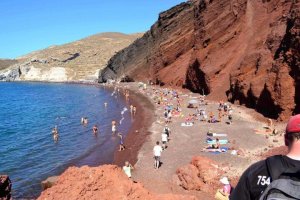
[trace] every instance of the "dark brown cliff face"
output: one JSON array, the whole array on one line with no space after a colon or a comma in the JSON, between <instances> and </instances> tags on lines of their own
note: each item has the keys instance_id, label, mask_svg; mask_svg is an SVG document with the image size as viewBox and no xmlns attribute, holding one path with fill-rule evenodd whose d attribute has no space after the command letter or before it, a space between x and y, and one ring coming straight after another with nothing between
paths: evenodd
<instances>
[{"instance_id":1,"label":"dark brown cliff face","mask_svg":"<svg viewBox=\"0 0 300 200\"><path fill-rule=\"evenodd\" d=\"M119 52L109 61L108 65L99 76L99 81L104 82L108 79L114 79L124 75L128 75L135 80L158 80L168 86L187 88L194 92L209 94L209 98L216 100L226 99L253 108L269 117L284 119L293 113L300 113L300 108L299 31L299 1L287 0L196 0L183 3L159 15L159 19L143 37L137 40L133 44Z\"/></svg>"}]
</instances>

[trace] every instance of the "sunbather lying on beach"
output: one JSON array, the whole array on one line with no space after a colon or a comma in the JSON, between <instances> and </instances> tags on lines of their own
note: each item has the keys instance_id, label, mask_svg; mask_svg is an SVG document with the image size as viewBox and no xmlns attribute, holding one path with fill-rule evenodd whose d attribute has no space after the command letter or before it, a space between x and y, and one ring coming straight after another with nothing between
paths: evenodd
<instances>
[{"instance_id":1,"label":"sunbather lying on beach","mask_svg":"<svg viewBox=\"0 0 300 200\"><path fill-rule=\"evenodd\" d=\"M205 152L220 150L221 153L221 146L219 140L219 138L216 138L216 144L212 144L207 146L208 147L203 148L202 152L203 151L207 151Z\"/></svg>"}]
</instances>

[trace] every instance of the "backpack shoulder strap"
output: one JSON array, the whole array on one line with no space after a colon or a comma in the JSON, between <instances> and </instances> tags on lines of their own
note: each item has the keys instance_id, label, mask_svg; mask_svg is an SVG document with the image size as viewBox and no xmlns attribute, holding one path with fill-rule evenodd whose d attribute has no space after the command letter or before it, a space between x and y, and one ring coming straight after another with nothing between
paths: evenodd
<instances>
[{"instance_id":1,"label":"backpack shoulder strap","mask_svg":"<svg viewBox=\"0 0 300 200\"><path fill-rule=\"evenodd\" d=\"M266 161L267 169L271 177L272 181L277 180L284 171L285 171L286 167L282 161L282 155L276 155L271 157L270 157L266 159ZM275 166L277 167L274 167Z\"/></svg>"}]
</instances>

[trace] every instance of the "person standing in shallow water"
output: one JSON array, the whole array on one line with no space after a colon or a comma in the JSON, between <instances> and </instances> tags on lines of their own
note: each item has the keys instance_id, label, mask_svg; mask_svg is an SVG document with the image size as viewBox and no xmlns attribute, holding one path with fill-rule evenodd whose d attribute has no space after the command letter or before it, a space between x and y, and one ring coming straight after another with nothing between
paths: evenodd
<instances>
[{"instance_id":1,"label":"person standing in shallow water","mask_svg":"<svg viewBox=\"0 0 300 200\"><path fill-rule=\"evenodd\" d=\"M55 126L52 131L53 138L55 142L57 142L59 138L59 134L58 131L57 126Z\"/></svg>"},{"instance_id":2,"label":"person standing in shallow water","mask_svg":"<svg viewBox=\"0 0 300 200\"><path fill-rule=\"evenodd\" d=\"M133 106L133 114L135 117L137 110L136 106Z\"/></svg>"},{"instance_id":3,"label":"person standing in shallow water","mask_svg":"<svg viewBox=\"0 0 300 200\"><path fill-rule=\"evenodd\" d=\"M273 191L271 195L280 195L277 190L275 190L274 186L281 184L282 188L280 189L285 189L284 193L288 195L295 195L298 197L292 198L287 198L286 196L276 199L300 199L300 115L295 116L291 117L287 125L286 130L284 137L285 144L288 148L288 155L279 155L270 157L265 160L260 161L252 165L244 172L239 181L237 187L233 191L233 192L230 196L230 200L256 200L265 199L268 191ZM269 190L272 188L274 190Z\"/></svg>"},{"instance_id":4,"label":"person standing in shallow water","mask_svg":"<svg viewBox=\"0 0 300 200\"><path fill-rule=\"evenodd\" d=\"M122 133L118 133L118 137L120 138L119 146L119 150L117 151L121 151L125 150L125 148L123 138Z\"/></svg>"},{"instance_id":5,"label":"person standing in shallow water","mask_svg":"<svg viewBox=\"0 0 300 200\"><path fill-rule=\"evenodd\" d=\"M112 122L112 134L115 134L117 130L116 123L116 122L114 119Z\"/></svg>"},{"instance_id":6,"label":"person standing in shallow water","mask_svg":"<svg viewBox=\"0 0 300 200\"><path fill-rule=\"evenodd\" d=\"M133 109L134 107L131 103L130 108L130 112L132 116L133 113Z\"/></svg>"},{"instance_id":7,"label":"person standing in shallow water","mask_svg":"<svg viewBox=\"0 0 300 200\"><path fill-rule=\"evenodd\" d=\"M96 135L98 133L98 129L97 125L94 125L93 128L93 133Z\"/></svg>"}]
</instances>

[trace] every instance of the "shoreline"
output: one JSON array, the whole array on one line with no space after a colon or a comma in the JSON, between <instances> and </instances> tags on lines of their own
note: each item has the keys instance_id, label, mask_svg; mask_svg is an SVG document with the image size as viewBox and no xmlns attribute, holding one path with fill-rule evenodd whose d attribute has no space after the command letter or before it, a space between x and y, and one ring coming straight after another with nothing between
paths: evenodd
<instances>
[{"instance_id":1,"label":"shoreline","mask_svg":"<svg viewBox=\"0 0 300 200\"><path fill-rule=\"evenodd\" d=\"M129 103L137 107L137 114L133 117L133 121L131 125L130 129L125 138L125 150L120 152L116 148L114 155L114 160L113 164L120 166L124 165L125 161L129 161L134 166L138 160L138 155L140 150L146 141L148 136L151 135L150 127L151 127L155 120L155 106L149 99L146 95L142 94L138 91L132 89L128 89L130 92L130 98ZM117 87L120 88L125 88L123 87Z\"/></svg>"}]
</instances>

